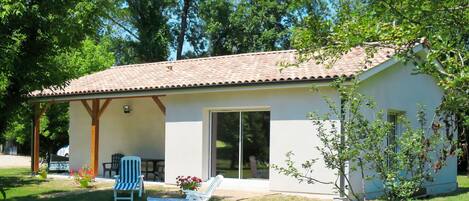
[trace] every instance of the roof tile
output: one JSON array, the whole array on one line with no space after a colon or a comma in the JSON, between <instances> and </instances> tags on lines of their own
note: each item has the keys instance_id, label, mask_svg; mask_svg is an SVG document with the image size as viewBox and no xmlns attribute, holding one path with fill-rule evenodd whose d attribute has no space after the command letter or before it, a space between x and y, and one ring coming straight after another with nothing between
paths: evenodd
<instances>
[{"instance_id":1,"label":"roof tile","mask_svg":"<svg viewBox=\"0 0 469 201\"><path fill-rule=\"evenodd\" d=\"M389 59L392 54L389 49L380 49L367 63L364 48L354 48L349 52L342 56L332 67L328 68L313 61L302 63L297 67L292 67L281 69L280 62L294 63L297 54L295 50L278 51L243 54L162 62L117 66L106 70L81 77L70 81L69 85L61 89L54 90L50 89L32 92L29 96L36 97L80 95L94 93L145 90L168 88L180 88L223 85L237 85L245 83L265 83L293 81L328 79L338 77L351 77L363 70L367 70Z\"/></svg>"}]
</instances>

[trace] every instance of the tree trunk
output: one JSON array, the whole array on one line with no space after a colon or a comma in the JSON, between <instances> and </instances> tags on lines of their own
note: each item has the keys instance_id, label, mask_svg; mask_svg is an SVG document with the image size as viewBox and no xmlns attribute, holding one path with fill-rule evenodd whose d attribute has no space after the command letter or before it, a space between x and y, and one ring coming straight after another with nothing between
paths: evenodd
<instances>
[{"instance_id":1,"label":"tree trunk","mask_svg":"<svg viewBox=\"0 0 469 201\"><path fill-rule=\"evenodd\" d=\"M177 60L181 59L182 55L182 51L184 42L184 37L186 32L187 26L187 18L190 5L190 0L184 0L184 3L183 8L181 14L181 25L179 34L177 38L177 53L176 58Z\"/></svg>"},{"instance_id":2,"label":"tree trunk","mask_svg":"<svg viewBox=\"0 0 469 201\"><path fill-rule=\"evenodd\" d=\"M461 115L456 115L457 121L457 130L460 136L462 136L465 140L465 146L463 149L465 153L464 154L466 157L466 174L468 178L469 176L469 134L467 133L468 129L467 129L465 124L464 123L464 117L459 116Z\"/></svg>"}]
</instances>

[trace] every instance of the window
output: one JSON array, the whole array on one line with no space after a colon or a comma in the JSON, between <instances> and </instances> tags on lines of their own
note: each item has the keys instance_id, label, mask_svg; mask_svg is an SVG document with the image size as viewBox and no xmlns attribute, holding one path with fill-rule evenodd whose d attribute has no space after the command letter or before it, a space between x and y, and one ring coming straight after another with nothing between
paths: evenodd
<instances>
[{"instance_id":1,"label":"window","mask_svg":"<svg viewBox=\"0 0 469 201\"><path fill-rule=\"evenodd\" d=\"M220 174L227 178L231 178L248 179L252 178L269 179L269 163L270 119L270 111L241 111L233 112L211 112L211 175L214 176Z\"/></svg>"},{"instance_id":2,"label":"window","mask_svg":"<svg viewBox=\"0 0 469 201\"><path fill-rule=\"evenodd\" d=\"M403 115L403 112L389 111L387 116L388 120L392 125L392 128L390 132L387 137L386 143L387 147L392 146L394 146L392 148L395 153L397 153L398 149L396 142L397 137L400 133L399 117ZM391 157L388 157L387 162L388 166L391 166L393 162Z\"/></svg>"}]
</instances>

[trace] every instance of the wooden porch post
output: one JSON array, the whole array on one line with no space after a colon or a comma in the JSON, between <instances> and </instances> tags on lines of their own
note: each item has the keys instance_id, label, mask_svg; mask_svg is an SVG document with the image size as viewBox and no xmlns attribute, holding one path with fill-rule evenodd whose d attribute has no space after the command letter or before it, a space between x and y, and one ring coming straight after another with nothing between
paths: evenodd
<instances>
[{"instance_id":1,"label":"wooden porch post","mask_svg":"<svg viewBox=\"0 0 469 201\"><path fill-rule=\"evenodd\" d=\"M40 103L35 103L34 106L34 116L33 123L34 121L33 130L33 142L30 142L33 144L32 157L33 163L33 167L32 171L36 174L39 170L39 151L40 123L40 119L42 115L46 112L47 108L50 104L48 103L41 108L41 107Z\"/></svg>"},{"instance_id":2,"label":"wooden porch post","mask_svg":"<svg viewBox=\"0 0 469 201\"><path fill-rule=\"evenodd\" d=\"M100 100L98 99L93 99L92 101L92 105L91 107L89 106L87 101L82 99L82 103L87 111L90 115L91 119L91 136L90 159L90 167L93 171L94 175L96 176L98 175L99 161L99 124L100 126L99 120L104 111L109 104L111 100L112 99L106 99L106 100L101 108L100 105Z\"/></svg>"},{"instance_id":3,"label":"wooden porch post","mask_svg":"<svg viewBox=\"0 0 469 201\"><path fill-rule=\"evenodd\" d=\"M93 171L95 176L96 176L98 172L99 148L99 107L100 107L99 103L99 99L96 99L92 100L92 113L91 140L91 156L90 167L91 167Z\"/></svg>"}]
</instances>

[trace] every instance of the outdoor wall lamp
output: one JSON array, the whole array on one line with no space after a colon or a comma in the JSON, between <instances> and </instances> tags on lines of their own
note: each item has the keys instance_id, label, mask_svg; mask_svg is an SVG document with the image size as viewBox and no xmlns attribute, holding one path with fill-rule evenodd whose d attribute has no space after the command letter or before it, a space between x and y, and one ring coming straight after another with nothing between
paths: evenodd
<instances>
[{"instance_id":1,"label":"outdoor wall lamp","mask_svg":"<svg viewBox=\"0 0 469 201\"><path fill-rule=\"evenodd\" d=\"M124 105L123 108L124 113L126 113L127 114L131 112L131 109L129 105Z\"/></svg>"}]
</instances>

